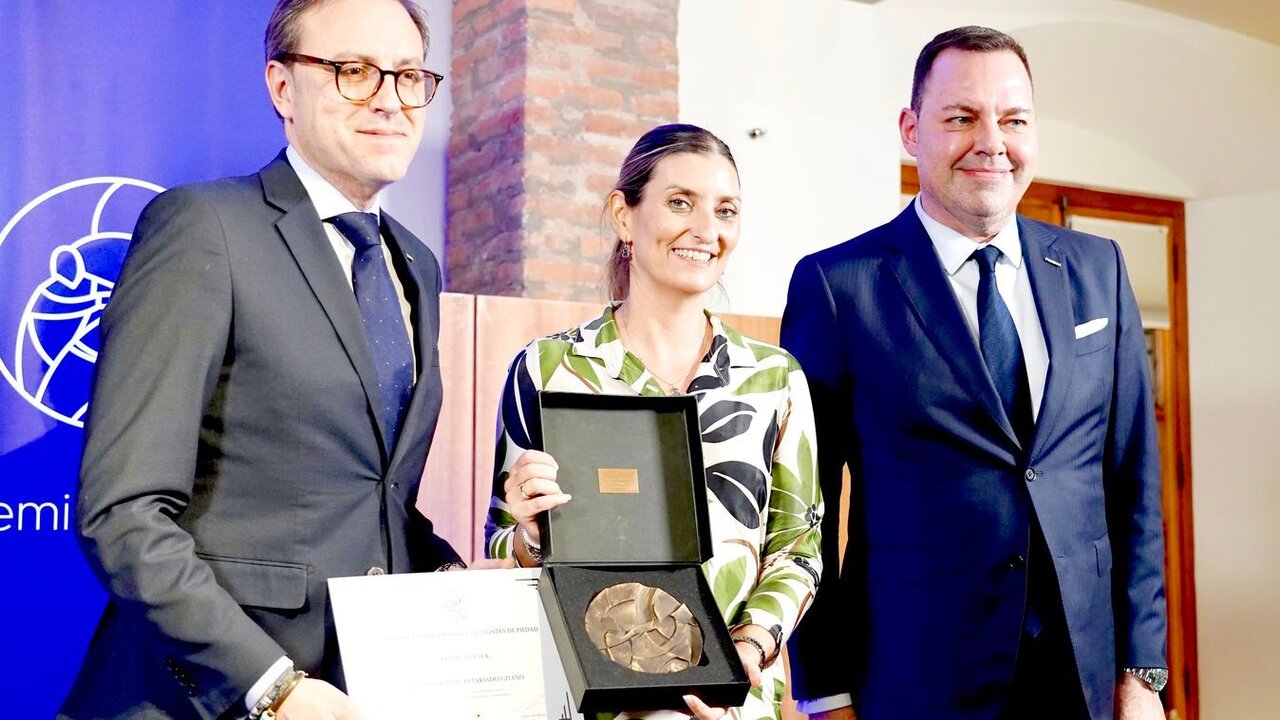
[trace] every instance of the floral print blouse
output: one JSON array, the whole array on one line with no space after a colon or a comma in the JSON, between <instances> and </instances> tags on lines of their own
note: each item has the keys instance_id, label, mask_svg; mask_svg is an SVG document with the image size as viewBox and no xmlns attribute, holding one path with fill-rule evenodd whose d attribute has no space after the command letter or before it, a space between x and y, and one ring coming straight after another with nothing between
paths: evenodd
<instances>
[{"instance_id":1,"label":"floral print blouse","mask_svg":"<svg viewBox=\"0 0 1280 720\"><path fill-rule=\"evenodd\" d=\"M698 400L714 556L702 568L728 626L755 624L771 629L785 641L811 602L821 574L820 531L823 503L816 475L815 428L807 383L797 361L781 348L741 336L708 312L713 334L709 351L703 358L687 391ZM512 362L502 396L496 449L494 491L485 530L487 556L506 557L512 555L515 523L503 498L503 488L511 466L540 431L529 426L537 416L525 410L538 407L536 393L541 390L624 395L663 395L661 387L639 359L622 346L611 306L599 317L570 330L533 341ZM784 688L783 665L779 660L764 670L762 688L752 689L743 707L731 714L743 720L779 719Z\"/></svg>"}]
</instances>

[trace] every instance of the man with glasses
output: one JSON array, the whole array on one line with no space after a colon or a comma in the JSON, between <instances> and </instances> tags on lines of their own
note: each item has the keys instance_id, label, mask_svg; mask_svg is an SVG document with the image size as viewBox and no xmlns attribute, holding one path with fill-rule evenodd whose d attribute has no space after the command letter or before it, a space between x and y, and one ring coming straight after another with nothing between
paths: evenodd
<instances>
[{"instance_id":1,"label":"man with glasses","mask_svg":"<svg viewBox=\"0 0 1280 720\"><path fill-rule=\"evenodd\" d=\"M422 68L428 36L425 18L411 0L279 0L267 27L265 79L289 146L257 175L174 189L158 197L143 214L102 327L103 341L87 428L78 504L83 547L109 591L109 604L61 715L68 718L359 717L345 693L325 581L330 577L459 567L459 557L415 507L419 481L442 401L436 349L441 272L431 251L380 208L380 191L404 175L421 139L423 118L442 76Z\"/></svg>"}]
</instances>

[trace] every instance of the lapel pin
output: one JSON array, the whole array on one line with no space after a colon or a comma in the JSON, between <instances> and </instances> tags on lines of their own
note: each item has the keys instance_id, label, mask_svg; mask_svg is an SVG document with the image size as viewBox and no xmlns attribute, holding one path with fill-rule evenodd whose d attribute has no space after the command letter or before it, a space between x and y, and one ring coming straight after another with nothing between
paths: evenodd
<instances>
[{"instance_id":1,"label":"lapel pin","mask_svg":"<svg viewBox=\"0 0 1280 720\"><path fill-rule=\"evenodd\" d=\"M1054 266L1059 268L1063 267L1062 263L1049 257L1044 257L1044 260L1048 263Z\"/></svg>"},{"instance_id":2,"label":"lapel pin","mask_svg":"<svg viewBox=\"0 0 1280 720\"><path fill-rule=\"evenodd\" d=\"M405 255L408 261L412 262L413 260L414 262L414 257L410 254L406 252Z\"/></svg>"}]
</instances>

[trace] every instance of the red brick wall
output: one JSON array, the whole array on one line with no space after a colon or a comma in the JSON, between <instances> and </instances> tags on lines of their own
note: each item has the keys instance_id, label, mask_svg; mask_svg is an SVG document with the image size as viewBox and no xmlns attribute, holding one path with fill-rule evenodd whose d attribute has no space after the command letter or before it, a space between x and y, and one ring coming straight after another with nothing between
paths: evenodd
<instances>
[{"instance_id":1,"label":"red brick wall","mask_svg":"<svg viewBox=\"0 0 1280 720\"><path fill-rule=\"evenodd\" d=\"M677 119L677 0L459 0L454 5L452 88L454 105L450 144L448 222L446 265L451 291L593 301L603 300L602 281L605 258L615 238L601 222L601 209L627 151L644 130Z\"/></svg>"}]
</instances>

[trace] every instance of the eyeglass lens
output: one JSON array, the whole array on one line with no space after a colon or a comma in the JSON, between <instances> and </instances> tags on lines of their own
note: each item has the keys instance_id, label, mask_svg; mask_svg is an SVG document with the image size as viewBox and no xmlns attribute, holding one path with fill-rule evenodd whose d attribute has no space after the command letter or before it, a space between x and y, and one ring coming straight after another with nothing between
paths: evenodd
<instances>
[{"instance_id":1,"label":"eyeglass lens","mask_svg":"<svg viewBox=\"0 0 1280 720\"><path fill-rule=\"evenodd\" d=\"M367 100L379 90L383 76L377 67L369 64L356 62L344 64L336 75L339 92L348 100L359 102ZM429 103L436 91L436 78L427 71L418 69L400 70L395 77L396 90L401 103L410 107L420 107Z\"/></svg>"}]
</instances>

